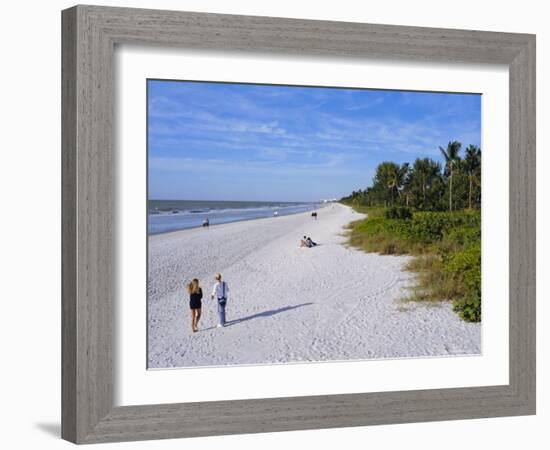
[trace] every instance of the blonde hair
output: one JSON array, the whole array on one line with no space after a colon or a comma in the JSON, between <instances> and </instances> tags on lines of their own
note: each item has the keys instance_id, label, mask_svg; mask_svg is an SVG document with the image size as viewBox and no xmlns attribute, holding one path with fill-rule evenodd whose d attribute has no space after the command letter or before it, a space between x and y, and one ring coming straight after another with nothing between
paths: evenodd
<instances>
[{"instance_id":1,"label":"blonde hair","mask_svg":"<svg viewBox=\"0 0 550 450\"><path fill-rule=\"evenodd\" d=\"M217 281L221 281L222 278L221 273L220 274L219 272L215 274L215 278Z\"/></svg>"},{"instance_id":2,"label":"blonde hair","mask_svg":"<svg viewBox=\"0 0 550 450\"><path fill-rule=\"evenodd\" d=\"M190 294L195 294L199 293L200 289L199 284L199 280L195 278L188 285L188 290Z\"/></svg>"}]
</instances>

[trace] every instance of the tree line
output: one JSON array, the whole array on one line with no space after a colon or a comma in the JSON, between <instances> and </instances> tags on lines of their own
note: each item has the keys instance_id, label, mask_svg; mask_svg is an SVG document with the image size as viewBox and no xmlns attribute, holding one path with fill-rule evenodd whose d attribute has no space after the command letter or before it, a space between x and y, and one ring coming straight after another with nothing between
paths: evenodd
<instances>
[{"instance_id":1,"label":"tree line","mask_svg":"<svg viewBox=\"0 0 550 450\"><path fill-rule=\"evenodd\" d=\"M466 148L462 158L461 153L462 144L456 140L448 143L447 148L439 147L444 160L444 164L430 158L417 158L411 166L408 162L401 164L389 161L383 162L377 166L376 172L371 186L363 190L354 191L348 196L342 198L341 202L369 206L406 206L427 211L450 211L466 209L480 209L481 203L481 150L478 146L470 145Z\"/></svg>"}]
</instances>

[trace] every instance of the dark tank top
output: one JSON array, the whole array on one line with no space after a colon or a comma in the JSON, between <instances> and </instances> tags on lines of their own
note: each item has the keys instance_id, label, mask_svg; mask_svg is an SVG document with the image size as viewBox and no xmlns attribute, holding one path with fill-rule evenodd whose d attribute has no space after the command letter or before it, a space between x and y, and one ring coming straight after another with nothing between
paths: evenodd
<instances>
[{"instance_id":1,"label":"dark tank top","mask_svg":"<svg viewBox=\"0 0 550 450\"><path fill-rule=\"evenodd\" d=\"M201 290L200 288L198 293L194 293L190 294L191 300L201 300L203 295L202 292L202 288Z\"/></svg>"}]
</instances>

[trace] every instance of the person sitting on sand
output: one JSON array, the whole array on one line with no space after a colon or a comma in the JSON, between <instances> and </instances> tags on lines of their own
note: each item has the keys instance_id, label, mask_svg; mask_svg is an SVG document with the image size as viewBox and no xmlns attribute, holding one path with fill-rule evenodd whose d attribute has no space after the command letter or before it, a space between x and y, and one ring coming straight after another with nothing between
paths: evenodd
<instances>
[{"instance_id":1,"label":"person sitting on sand","mask_svg":"<svg viewBox=\"0 0 550 450\"><path fill-rule=\"evenodd\" d=\"M304 247L309 248L310 246L307 242L305 235L304 237L300 242L300 246L298 247Z\"/></svg>"},{"instance_id":2,"label":"person sitting on sand","mask_svg":"<svg viewBox=\"0 0 550 450\"><path fill-rule=\"evenodd\" d=\"M309 237L306 238L306 244L307 242L310 247L317 246L318 244L316 242L312 241L313 240Z\"/></svg>"},{"instance_id":3,"label":"person sitting on sand","mask_svg":"<svg viewBox=\"0 0 550 450\"><path fill-rule=\"evenodd\" d=\"M198 323L201 316L201 310L202 306L201 302L202 296L203 298L202 290L199 285L199 280L195 278L188 285L188 291L190 295L190 301L189 305L191 310L192 324L192 331L197 333L198 329Z\"/></svg>"},{"instance_id":4,"label":"person sitting on sand","mask_svg":"<svg viewBox=\"0 0 550 450\"><path fill-rule=\"evenodd\" d=\"M216 283L214 284L211 296L212 299L216 298L217 300L219 322L217 326L221 327L225 326L226 320L226 313L227 293L229 289L226 282L222 281L222 277L220 273L216 273L215 276Z\"/></svg>"},{"instance_id":5,"label":"person sitting on sand","mask_svg":"<svg viewBox=\"0 0 550 450\"><path fill-rule=\"evenodd\" d=\"M311 248L317 245L318 244L311 240L311 238L304 236L303 235L303 239L301 239L300 243L300 247L304 247Z\"/></svg>"}]
</instances>

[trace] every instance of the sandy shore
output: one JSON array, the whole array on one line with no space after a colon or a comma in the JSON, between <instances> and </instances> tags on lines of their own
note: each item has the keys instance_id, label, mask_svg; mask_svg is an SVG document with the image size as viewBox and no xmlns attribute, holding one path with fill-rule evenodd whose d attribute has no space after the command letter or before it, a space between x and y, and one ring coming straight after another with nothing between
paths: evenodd
<instances>
[{"instance_id":1,"label":"sandy shore","mask_svg":"<svg viewBox=\"0 0 550 450\"><path fill-rule=\"evenodd\" d=\"M414 275L402 269L410 257L369 254L344 246L343 226L361 217L343 205L335 204L319 211L317 222L307 213L214 226L209 229L191 229L149 237L148 332L149 368L293 362L470 354L480 353L481 325L462 322L447 303L403 302L407 286L414 284ZM216 303L209 297L215 271L220 271L230 286L227 314L228 326L217 329ZM205 294L199 333L191 333L188 299L184 284L194 277L199 278ZM322 245L311 249L297 247L302 235L308 235Z\"/></svg>"}]
</instances>

